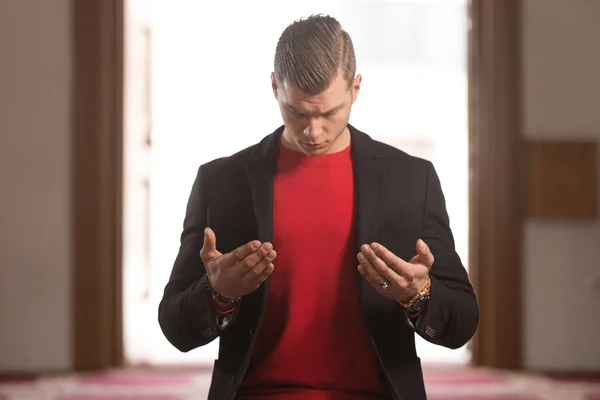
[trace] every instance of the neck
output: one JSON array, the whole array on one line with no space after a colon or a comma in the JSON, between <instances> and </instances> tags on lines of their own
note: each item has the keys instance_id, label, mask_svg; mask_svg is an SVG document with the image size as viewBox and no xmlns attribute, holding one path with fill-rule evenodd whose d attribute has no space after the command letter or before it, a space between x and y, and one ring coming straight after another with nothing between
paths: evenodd
<instances>
[{"instance_id":1,"label":"neck","mask_svg":"<svg viewBox=\"0 0 600 400\"><path fill-rule=\"evenodd\" d=\"M346 126L344 130L338 137L333 144L330 150L330 153L333 153L341 151L345 149L350 145L351 141L351 137L350 132L348 127Z\"/></svg>"},{"instance_id":2,"label":"neck","mask_svg":"<svg viewBox=\"0 0 600 400\"><path fill-rule=\"evenodd\" d=\"M335 153L341 151L345 149L350 145L351 141L351 137L350 132L348 127L346 126L344 130L335 140L330 146L324 154L330 154ZM299 152L303 152L297 145L290 137L289 130L288 132L286 127L283 132L280 139L283 146L288 149Z\"/></svg>"}]
</instances>

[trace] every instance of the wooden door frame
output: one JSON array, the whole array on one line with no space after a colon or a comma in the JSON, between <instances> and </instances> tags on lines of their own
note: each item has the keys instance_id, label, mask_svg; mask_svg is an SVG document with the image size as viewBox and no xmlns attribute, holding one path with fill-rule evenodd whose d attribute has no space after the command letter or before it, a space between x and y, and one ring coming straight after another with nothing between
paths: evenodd
<instances>
[{"instance_id":1,"label":"wooden door frame","mask_svg":"<svg viewBox=\"0 0 600 400\"><path fill-rule=\"evenodd\" d=\"M73 365L75 370L103 369L123 365L122 290L122 192L123 148L123 58L124 0L96 0L89 1L71 0L73 61L72 134L71 150L72 160L72 259Z\"/></svg>"},{"instance_id":2,"label":"wooden door frame","mask_svg":"<svg viewBox=\"0 0 600 400\"><path fill-rule=\"evenodd\" d=\"M469 50L469 132L470 176L469 267L480 305L481 317L478 332L473 341L473 364L498 368L517 369L522 368L523 302L522 290L523 266L524 189L525 163L521 121L522 99L520 70L521 20L521 0L471 0L469 9L470 19Z\"/></svg>"},{"instance_id":3,"label":"wooden door frame","mask_svg":"<svg viewBox=\"0 0 600 400\"><path fill-rule=\"evenodd\" d=\"M122 228L123 120L124 0L106 0L86 1L72 0L73 72L72 180L73 334L73 365L76 370L102 369L123 365L122 280ZM523 162L520 116L521 111L520 60L520 0L470 0L469 62L470 220L470 249L469 266L481 309L480 329L473 341L474 365L516 369L522 366L522 249L523 209L520 173Z\"/></svg>"}]
</instances>

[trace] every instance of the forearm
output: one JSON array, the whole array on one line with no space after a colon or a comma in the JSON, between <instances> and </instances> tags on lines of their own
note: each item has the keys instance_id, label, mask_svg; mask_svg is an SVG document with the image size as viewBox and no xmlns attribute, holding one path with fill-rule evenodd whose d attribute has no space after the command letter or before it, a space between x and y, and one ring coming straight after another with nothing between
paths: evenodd
<instances>
[{"instance_id":1,"label":"forearm","mask_svg":"<svg viewBox=\"0 0 600 400\"><path fill-rule=\"evenodd\" d=\"M159 304L159 324L168 341L181 351L185 352L209 343L219 336L218 322L219 315L215 311L202 285L198 281L186 290L165 296Z\"/></svg>"},{"instance_id":2,"label":"forearm","mask_svg":"<svg viewBox=\"0 0 600 400\"><path fill-rule=\"evenodd\" d=\"M449 285L443 281L431 276L431 295L427 307L414 323L416 332L426 340L432 343L453 349L462 347L472 338L476 331L479 320L479 307L474 293L468 284L458 286L453 284Z\"/></svg>"},{"instance_id":3,"label":"forearm","mask_svg":"<svg viewBox=\"0 0 600 400\"><path fill-rule=\"evenodd\" d=\"M425 220L422 238L429 247L436 260L430 269L431 287L430 298L426 312L418 319L416 329L417 333L430 342L454 349L464 346L475 334L479 320L479 309L476 297L469 279L467 272L455 250L454 238L449 225L449 220L439 179L432 165L430 165L427 181L428 186L425 204Z\"/></svg>"},{"instance_id":4,"label":"forearm","mask_svg":"<svg viewBox=\"0 0 600 400\"><path fill-rule=\"evenodd\" d=\"M223 316L214 308L207 290L202 284L202 277L207 272L199 254L203 241L203 232L207 224L207 208L202 189L203 167L200 167L188 203L179 252L176 259L159 308L158 317L160 326L165 336L171 344L181 351L188 351L211 342L235 319L235 312Z\"/></svg>"}]
</instances>

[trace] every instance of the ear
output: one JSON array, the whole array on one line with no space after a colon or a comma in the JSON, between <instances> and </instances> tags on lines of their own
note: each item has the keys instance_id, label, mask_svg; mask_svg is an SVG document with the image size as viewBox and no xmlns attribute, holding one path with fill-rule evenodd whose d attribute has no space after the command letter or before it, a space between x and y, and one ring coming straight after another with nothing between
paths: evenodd
<instances>
[{"instance_id":1,"label":"ear","mask_svg":"<svg viewBox=\"0 0 600 400\"><path fill-rule=\"evenodd\" d=\"M359 73L354 79L352 85L352 104L353 102L353 105L357 98L359 93L362 80L362 77Z\"/></svg>"},{"instance_id":2,"label":"ear","mask_svg":"<svg viewBox=\"0 0 600 400\"><path fill-rule=\"evenodd\" d=\"M273 93L276 99L277 101L278 99L278 86L276 77L274 72L272 72L271 75L271 81Z\"/></svg>"}]
</instances>

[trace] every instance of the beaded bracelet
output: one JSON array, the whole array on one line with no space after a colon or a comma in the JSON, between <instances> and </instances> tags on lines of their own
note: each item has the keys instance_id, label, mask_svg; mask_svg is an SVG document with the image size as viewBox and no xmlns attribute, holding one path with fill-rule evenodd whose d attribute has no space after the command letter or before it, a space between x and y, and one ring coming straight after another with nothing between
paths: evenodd
<instances>
[{"instance_id":1,"label":"beaded bracelet","mask_svg":"<svg viewBox=\"0 0 600 400\"><path fill-rule=\"evenodd\" d=\"M230 299L222 296L214 290L214 289L210 283L207 274L204 274L204 275L201 280L203 285L207 291L209 291L213 299L219 302L220 302L228 304L233 304L239 301L240 297L239 297L235 299Z\"/></svg>"}]
</instances>

